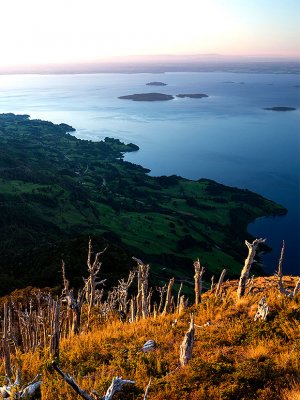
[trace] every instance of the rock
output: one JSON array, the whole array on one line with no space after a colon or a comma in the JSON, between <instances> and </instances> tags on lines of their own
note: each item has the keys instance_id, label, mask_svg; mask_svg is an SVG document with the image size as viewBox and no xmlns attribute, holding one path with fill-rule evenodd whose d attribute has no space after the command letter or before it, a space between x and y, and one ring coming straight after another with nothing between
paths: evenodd
<instances>
[{"instance_id":1,"label":"rock","mask_svg":"<svg viewBox=\"0 0 300 400\"><path fill-rule=\"evenodd\" d=\"M153 340L148 340L143 346L141 349L142 352L146 353L155 349L156 347L156 342Z\"/></svg>"}]
</instances>

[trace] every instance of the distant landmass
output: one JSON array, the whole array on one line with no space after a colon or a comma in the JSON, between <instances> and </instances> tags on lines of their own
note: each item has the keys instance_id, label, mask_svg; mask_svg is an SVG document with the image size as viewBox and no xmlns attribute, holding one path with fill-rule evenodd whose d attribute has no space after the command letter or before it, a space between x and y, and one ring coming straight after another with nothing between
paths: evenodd
<instances>
[{"instance_id":1,"label":"distant landmass","mask_svg":"<svg viewBox=\"0 0 300 400\"><path fill-rule=\"evenodd\" d=\"M30 74L34 73L41 74L53 74L108 73L153 73L176 72L221 72L242 73L299 74L300 67L299 58L286 59L278 58L244 57L229 57L216 54L204 55L159 55L139 56L117 57L101 61L82 63L49 64L41 65L20 65L0 66L0 74Z\"/></svg>"},{"instance_id":2,"label":"distant landmass","mask_svg":"<svg viewBox=\"0 0 300 400\"><path fill-rule=\"evenodd\" d=\"M264 110L279 111L292 111L297 109L294 107L278 106L273 106L275 107L265 108L264 109Z\"/></svg>"},{"instance_id":3,"label":"distant landmass","mask_svg":"<svg viewBox=\"0 0 300 400\"><path fill-rule=\"evenodd\" d=\"M136 94L121 96L117 98L122 99L136 101L165 101L174 99L174 96L165 94L157 93L143 93L139 94Z\"/></svg>"},{"instance_id":4,"label":"distant landmass","mask_svg":"<svg viewBox=\"0 0 300 400\"><path fill-rule=\"evenodd\" d=\"M177 95L176 96L176 97L181 98L201 98L210 97L206 94L179 94Z\"/></svg>"},{"instance_id":5,"label":"distant landmass","mask_svg":"<svg viewBox=\"0 0 300 400\"><path fill-rule=\"evenodd\" d=\"M156 81L152 82L150 82L145 85L149 86L167 86L167 84L162 82Z\"/></svg>"},{"instance_id":6,"label":"distant landmass","mask_svg":"<svg viewBox=\"0 0 300 400\"><path fill-rule=\"evenodd\" d=\"M240 82L228 81L224 81L223 83L228 84L244 84L246 83L242 81Z\"/></svg>"}]
</instances>

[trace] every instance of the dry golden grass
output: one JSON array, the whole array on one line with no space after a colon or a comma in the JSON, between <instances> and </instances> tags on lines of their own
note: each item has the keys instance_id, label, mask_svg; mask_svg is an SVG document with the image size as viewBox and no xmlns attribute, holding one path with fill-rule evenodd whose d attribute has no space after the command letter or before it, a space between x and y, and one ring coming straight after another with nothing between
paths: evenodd
<instances>
[{"instance_id":1,"label":"dry golden grass","mask_svg":"<svg viewBox=\"0 0 300 400\"><path fill-rule=\"evenodd\" d=\"M273 342L269 341L262 341L262 340L257 343L252 344L248 346L243 354L246 358L251 359L255 359L260 360L260 359L268 357L272 351L274 351L273 345L274 346Z\"/></svg>"},{"instance_id":2,"label":"dry golden grass","mask_svg":"<svg viewBox=\"0 0 300 400\"><path fill-rule=\"evenodd\" d=\"M225 283L226 295L218 299L208 293L203 296L203 302L197 307L192 307L181 316L175 315L148 319L133 323L122 323L116 318L103 325L96 323L91 331L61 341L60 367L71 374L82 388L89 392L94 389L103 395L114 376L135 380L136 384L127 388L116 400L141 400L150 375L152 379L148 400L257 400L296 400L300 398L300 296L294 299L286 298L275 289L271 279L264 278L254 282L253 292L238 302L236 296L236 282ZM39 372L43 373L42 400L74 400L79 398L74 391L54 372L48 367L49 359L47 352L34 352L36 353L18 355L18 361L21 365L25 380L29 381ZM179 347L189 324L190 312L194 312L196 328L193 358L187 367L179 369ZM262 296L266 296L270 309L270 316L267 322L253 320L257 305ZM157 342L157 350L144 354L140 349L149 338ZM175 318L179 318L177 325L172 324ZM208 321L212 323L208 326L202 326Z\"/></svg>"},{"instance_id":3,"label":"dry golden grass","mask_svg":"<svg viewBox=\"0 0 300 400\"><path fill-rule=\"evenodd\" d=\"M300 385L299 383L297 384L293 384L291 388L289 389L287 389L282 392L282 400L300 400Z\"/></svg>"}]
</instances>

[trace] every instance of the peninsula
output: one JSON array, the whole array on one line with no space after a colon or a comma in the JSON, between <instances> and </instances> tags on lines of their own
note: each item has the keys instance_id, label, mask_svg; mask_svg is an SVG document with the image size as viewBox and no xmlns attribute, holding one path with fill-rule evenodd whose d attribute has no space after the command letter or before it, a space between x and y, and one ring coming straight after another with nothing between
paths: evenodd
<instances>
[{"instance_id":1,"label":"peninsula","mask_svg":"<svg viewBox=\"0 0 300 400\"><path fill-rule=\"evenodd\" d=\"M238 276L244 256L244 240L252 237L247 232L247 225L257 217L283 214L287 211L281 206L250 191L226 186L204 178L194 181L177 176L151 177L147 168L124 161L124 153L138 150L137 145L121 143L118 139L108 138L99 142L81 140L70 134L74 129L69 125L29 119L29 115L0 114L0 242L0 291L13 290L16 286L23 287L27 285L55 285L60 283L60 276L57 272L62 257L72 265L72 277L81 283L82 265L78 261L78 239L83 236L93 235L93 240L103 238L110 243L107 253L109 257L116 244L121 250L115 251L109 274L117 277L124 266L125 254L130 254L150 262L158 280L169 275L184 279L186 271L201 254L201 261L205 266L208 276L226 268L229 276Z\"/></svg>"},{"instance_id":2,"label":"peninsula","mask_svg":"<svg viewBox=\"0 0 300 400\"><path fill-rule=\"evenodd\" d=\"M155 101L164 101L173 100L174 98L174 96L165 94L157 93L143 93L139 94L136 94L121 96L117 98L122 99L136 101L146 101L150 102Z\"/></svg>"}]
</instances>

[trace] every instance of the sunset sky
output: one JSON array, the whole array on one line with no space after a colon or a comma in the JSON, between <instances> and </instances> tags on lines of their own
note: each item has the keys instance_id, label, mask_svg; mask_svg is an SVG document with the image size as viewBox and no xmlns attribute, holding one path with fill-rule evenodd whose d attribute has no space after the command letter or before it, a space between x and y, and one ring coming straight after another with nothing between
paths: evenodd
<instances>
[{"instance_id":1,"label":"sunset sky","mask_svg":"<svg viewBox=\"0 0 300 400\"><path fill-rule=\"evenodd\" d=\"M137 0L1 0L0 7L1 18L0 31L0 65L100 61L106 58L133 55L172 54L195 54L216 53L224 55L248 55L294 57L300 57L300 0Z\"/></svg>"}]
</instances>

